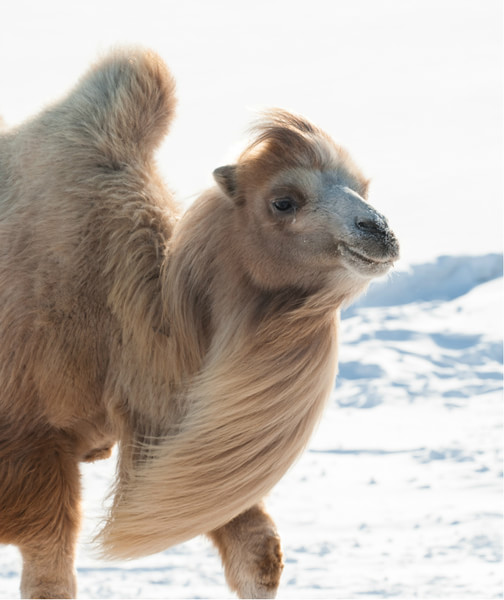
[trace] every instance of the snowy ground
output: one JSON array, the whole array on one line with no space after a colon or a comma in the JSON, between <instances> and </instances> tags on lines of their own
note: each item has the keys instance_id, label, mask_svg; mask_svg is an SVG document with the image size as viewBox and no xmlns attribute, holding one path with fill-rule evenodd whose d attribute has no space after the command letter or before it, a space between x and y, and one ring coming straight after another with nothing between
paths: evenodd
<instances>
[{"instance_id":1,"label":"snowy ground","mask_svg":"<svg viewBox=\"0 0 504 600\"><path fill-rule=\"evenodd\" d=\"M358 305L346 311L341 328L340 375L326 414L306 453L272 493L268 504L282 534L286 563L279 598L497 598L502 597L503 501L502 311L503 307L502 255L496 254L477 257L439 257L435 262L414 266L374 285ZM113 461L83 466L86 517L77 564L81 598L230 598L216 552L203 537L157 555L129 563L104 563L96 559L90 540L102 514L102 502L113 472ZM17 597L20 562L16 549L0 546L0 598Z\"/></svg>"}]
</instances>

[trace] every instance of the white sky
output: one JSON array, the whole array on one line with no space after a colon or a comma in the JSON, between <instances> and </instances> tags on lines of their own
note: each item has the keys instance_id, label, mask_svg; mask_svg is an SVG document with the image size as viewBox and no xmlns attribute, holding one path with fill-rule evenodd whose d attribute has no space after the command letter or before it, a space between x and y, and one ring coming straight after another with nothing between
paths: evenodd
<instances>
[{"instance_id":1,"label":"white sky","mask_svg":"<svg viewBox=\"0 0 504 600\"><path fill-rule=\"evenodd\" d=\"M178 118L159 154L162 173L181 199L190 199L210 183L212 169L232 159L256 108L280 106L300 112L328 131L339 144L346 146L373 182L369 201L388 217L402 241L403 263L428 259L441 254L476 254L502 250L502 152L503 130L502 97L502 1L496 0L144 0L140 2L44 0L6 0L1 6L0 63L0 113L10 125L21 121L69 89L97 56L112 46L126 43L148 46L160 53L177 77L179 103Z\"/></svg>"}]
</instances>

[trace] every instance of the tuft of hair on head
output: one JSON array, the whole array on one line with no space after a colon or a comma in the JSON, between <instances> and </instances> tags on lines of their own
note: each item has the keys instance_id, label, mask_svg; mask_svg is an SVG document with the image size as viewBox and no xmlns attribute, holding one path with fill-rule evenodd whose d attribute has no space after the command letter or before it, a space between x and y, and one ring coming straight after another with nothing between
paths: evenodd
<instances>
[{"instance_id":1,"label":"tuft of hair on head","mask_svg":"<svg viewBox=\"0 0 504 600\"><path fill-rule=\"evenodd\" d=\"M297 168L319 171L329 171L341 174L342 179L349 181L353 189L365 197L367 193L368 182L345 149L337 144L321 129L304 117L283 109L273 108L262 112L249 130L252 140L239 157L236 164L220 167L214 171L214 177L221 190L237 204L244 204L247 190L257 188L258 182L264 181L282 171Z\"/></svg>"},{"instance_id":2,"label":"tuft of hair on head","mask_svg":"<svg viewBox=\"0 0 504 600\"><path fill-rule=\"evenodd\" d=\"M253 140L241 155L240 160L247 161L263 154L270 159L276 156L281 157L283 163L289 162L293 166L306 166L312 168L322 168L333 159L333 155L336 147L332 140L320 129L304 117L280 108L273 108L261 112L258 118L252 125L249 131L253 136Z\"/></svg>"},{"instance_id":3,"label":"tuft of hair on head","mask_svg":"<svg viewBox=\"0 0 504 600\"><path fill-rule=\"evenodd\" d=\"M271 108L260 112L257 118L248 131L252 140L238 158L237 164L220 167L213 172L214 178L223 192L238 203L243 203L243 188L256 186L258 182L281 170L296 167L323 170L333 167L337 162L337 155L344 151L338 148L327 134L303 117L280 108Z\"/></svg>"},{"instance_id":4,"label":"tuft of hair on head","mask_svg":"<svg viewBox=\"0 0 504 600\"><path fill-rule=\"evenodd\" d=\"M252 124L249 130L259 142L262 134L268 135L276 131L288 131L303 135L312 134L325 135L324 132L305 117L296 113L277 107L264 109L259 112L257 118Z\"/></svg>"}]
</instances>

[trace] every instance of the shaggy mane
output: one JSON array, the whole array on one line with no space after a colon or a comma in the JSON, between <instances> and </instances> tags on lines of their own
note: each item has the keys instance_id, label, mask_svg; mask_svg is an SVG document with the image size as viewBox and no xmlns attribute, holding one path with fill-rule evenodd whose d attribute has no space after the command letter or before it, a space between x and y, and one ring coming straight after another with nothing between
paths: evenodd
<instances>
[{"instance_id":1,"label":"shaggy mane","mask_svg":"<svg viewBox=\"0 0 504 600\"><path fill-rule=\"evenodd\" d=\"M261 500L282 476L305 446L318 420L334 380L336 360L336 303L340 300L327 290L309 298L288 293L281 303L275 295L254 293L245 281L237 281L230 297L220 279L225 272L227 239L224 235L228 210L217 194L209 194L203 203L186 215L184 226L175 231L164 282L170 301L172 356L182 358L177 380L172 379L172 403L182 396L184 408L168 436L161 436L151 429L121 452L122 472L109 520L100 537L107 555L128 559L157 551L223 525L235 516ZM209 335L208 320L216 321L216 314L226 317ZM220 229L207 228L209 213ZM216 272L215 263L217 255L223 264ZM200 256L198 268L193 265L194 256Z\"/></svg>"}]
</instances>

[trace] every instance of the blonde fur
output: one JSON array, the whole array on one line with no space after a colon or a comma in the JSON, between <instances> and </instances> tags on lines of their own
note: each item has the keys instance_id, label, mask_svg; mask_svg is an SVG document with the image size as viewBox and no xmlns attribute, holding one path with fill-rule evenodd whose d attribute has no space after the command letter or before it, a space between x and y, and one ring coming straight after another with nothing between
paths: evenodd
<instances>
[{"instance_id":1,"label":"blonde fur","mask_svg":"<svg viewBox=\"0 0 504 600\"><path fill-rule=\"evenodd\" d=\"M260 502L303 450L319 418L335 378L338 309L366 287L371 277L386 271L397 256L397 243L382 217L364 201L368 183L345 151L305 119L277 110L265 115L252 142L235 165L215 170L217 186L204 194L183 217L157 173L152 155L169 127L175 107L173 80L160 58L148 50L118 50L92 68L69 96L18 128L0 136L0 525L0 542L17 544L24 553L23 594L34 597L75 595L73 560L79 517L78 461L107 457L116 440L120 451L114 502L100 538L106 556L130 558L152 553L206 532L219 547L230 586L241 596L274 596L282 568L278 534ZM333 210L334 196L340 194L344 214ZM288 216L283 207L296 205Z\"/></svg>"}]
</instances>

